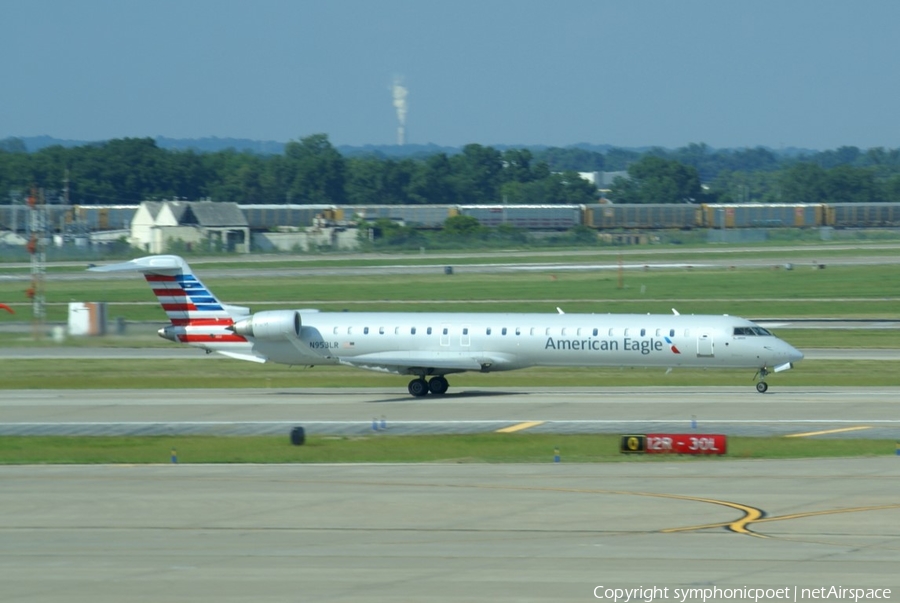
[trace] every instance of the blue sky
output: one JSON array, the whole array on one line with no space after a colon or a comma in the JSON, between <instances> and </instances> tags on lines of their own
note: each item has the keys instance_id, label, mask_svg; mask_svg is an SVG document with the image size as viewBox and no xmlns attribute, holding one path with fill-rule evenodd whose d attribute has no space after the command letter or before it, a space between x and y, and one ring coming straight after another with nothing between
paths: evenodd
<instances>
[{"instance_id":1,"label":"blue sky","mask_svg":"<svg viewBox=\"0 0 900 603\"><path fill-rule=\"evenodd\" d=\"M407 92L406 140L410 143L563 146L582 142L630 147L654 145L672 148L699 141L714 147L798 147L823 150L843 146L900 148L900 34L900 2L893 0L836 1L832 0L451 0L0 0L0 137L45 135L80 140L157 136L178 138L225 137L286 141L324 132L335 145L394 144L398 123L391 85L398 76Z\"/></svg>"}]
</instances>

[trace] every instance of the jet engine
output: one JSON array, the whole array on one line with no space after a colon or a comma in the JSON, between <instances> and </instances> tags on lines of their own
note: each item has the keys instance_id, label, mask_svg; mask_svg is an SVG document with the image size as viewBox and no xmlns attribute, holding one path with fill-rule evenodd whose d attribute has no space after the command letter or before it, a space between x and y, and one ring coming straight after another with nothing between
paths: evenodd
<instances>
[{"instance_id":1,"label":"jet engine","mask_svg":"<svg viewBox=\"0 0 900 603\"><path fill-rule=\"evenodd\" d=\"M301 330L301 317L299 311L279 310L277 311L266 311L257 313L234 323L229 329L238 335L265 340L282 340L299 337Z\"/></svg>"}]
</instances>

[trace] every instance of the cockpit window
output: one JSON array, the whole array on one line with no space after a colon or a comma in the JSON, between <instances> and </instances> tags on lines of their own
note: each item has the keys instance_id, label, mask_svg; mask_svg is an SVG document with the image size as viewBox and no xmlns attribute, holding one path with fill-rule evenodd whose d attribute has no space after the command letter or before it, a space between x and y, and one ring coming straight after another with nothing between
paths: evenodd
<instances>
[{"instance_id":1,"label":"cockpit window","mask_svg":"<svg viewBox=\"0 0 900 603\"><path fill-rule=\"evenodd\" d=\"M751 327L734 327L734 336L770 336L773 334L764 328L756 326Z\"/></svg>"}]
</instances>

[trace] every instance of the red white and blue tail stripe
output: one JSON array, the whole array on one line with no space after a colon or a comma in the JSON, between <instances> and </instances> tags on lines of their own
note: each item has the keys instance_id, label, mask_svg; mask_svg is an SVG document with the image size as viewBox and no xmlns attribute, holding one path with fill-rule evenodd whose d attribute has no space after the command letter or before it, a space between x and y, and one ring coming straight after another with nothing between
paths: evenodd
<instances>
[{"instance_id":1,"label":"red white and blue tail stripe","mask_svg":"<svg viewBox=\"0 0 900 603\"><path fill-rule=\"evenodd\" d=\"M174 341L193 345L234 357L264 362L263 358L252 352L253 345L244 337L228 330L237 321L250 315L249 309L222 304L211 291L204 286L181 257L164 255L143 257L124 263L90 268L89 270L99 272L136 271L143 273L170 321L171 325L159 331L160 336Z\"/></svg>"}]
</instances>

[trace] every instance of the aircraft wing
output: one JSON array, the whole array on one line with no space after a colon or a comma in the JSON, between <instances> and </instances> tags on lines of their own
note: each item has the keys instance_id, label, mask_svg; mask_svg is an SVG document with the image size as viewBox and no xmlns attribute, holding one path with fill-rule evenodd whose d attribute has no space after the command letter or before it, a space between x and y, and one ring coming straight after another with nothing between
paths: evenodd
<instances>
[{"instance_id":1,"label":"aircraft wing","mask_svg":"<svg viewBox=\"0 0 900 603\"><path fill-rule=\"evenodd\" d=\"M260 363L265 363L268 361L266 357L253 352L254 353L244 353L225 350L215 350L216 352L227 357L246 361L250 361Z\"/></svg>"},{"instance_id":2,"label":"aircraft wing","mask_svg":"<svg viewBox=\"0 0 900 603\"><path fill-rule=\"evenodd\" d=\"M338 358L341 364L370 370L400 374L411 374L411 369L422 368L435 369L437 373L491 370L503 370L512 363L512 359L502 354L493 354L457 352L434 352L398 351L396 352L380 352Z\"/></svg>"}]
</instances>

